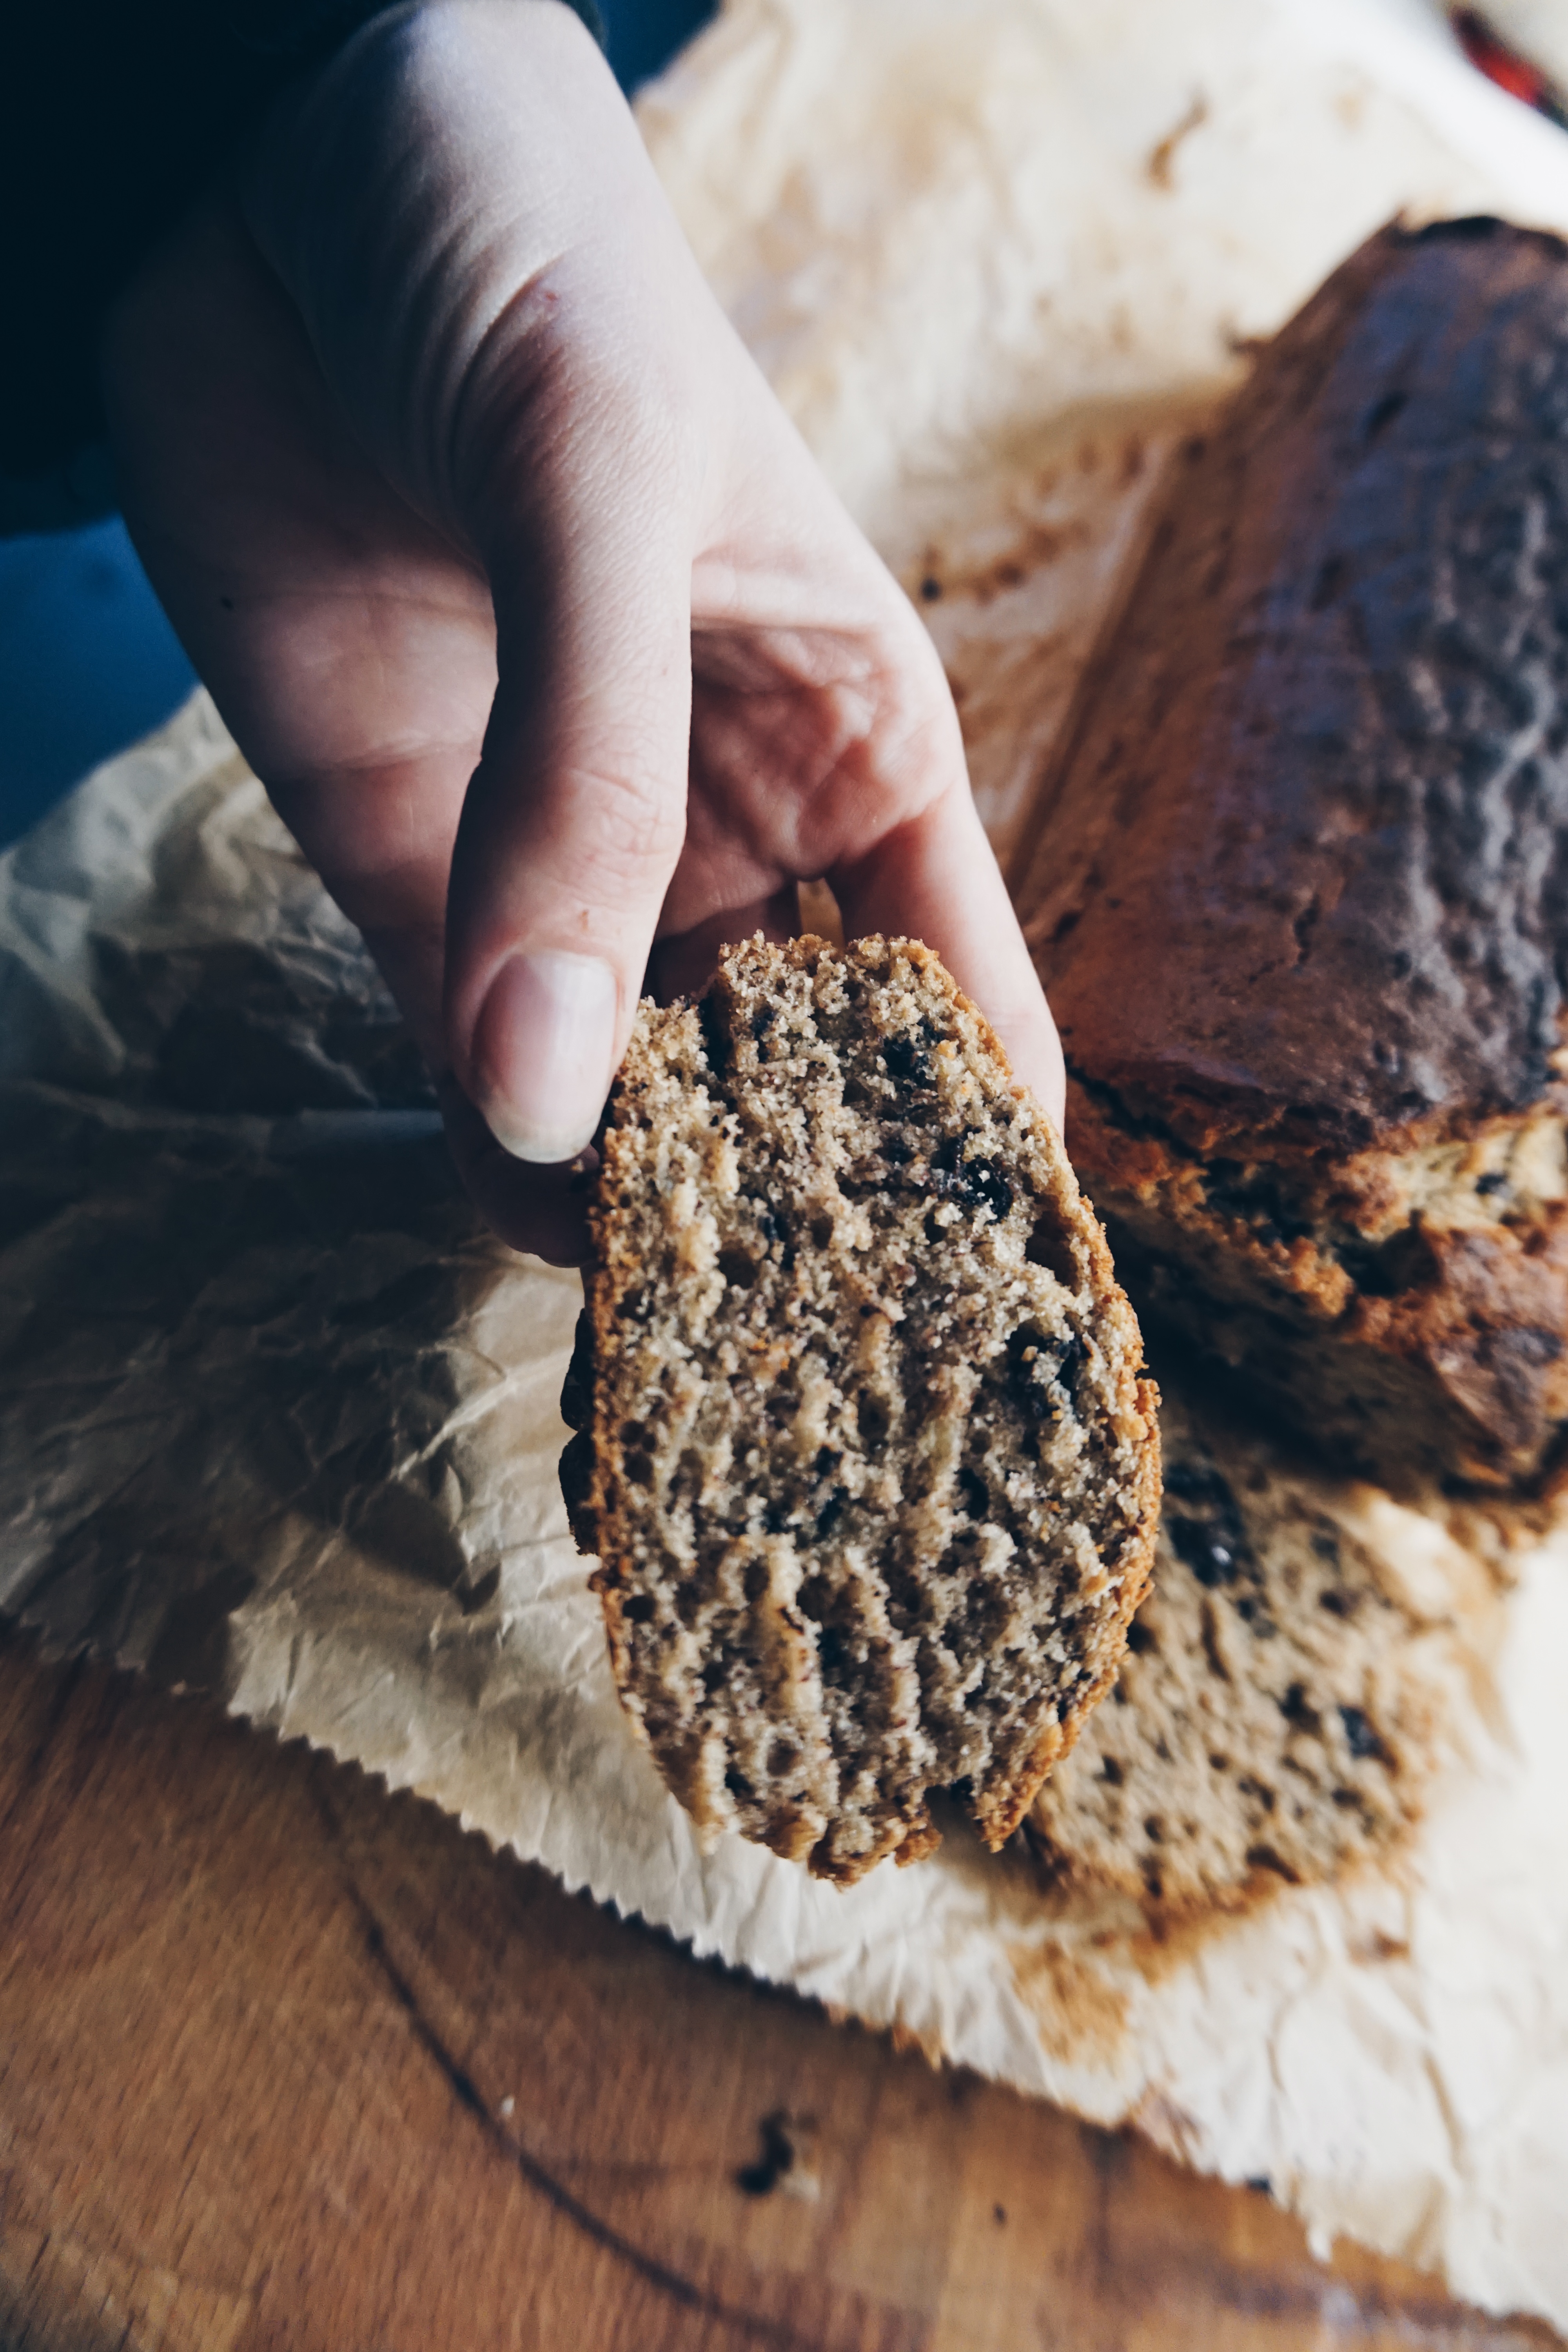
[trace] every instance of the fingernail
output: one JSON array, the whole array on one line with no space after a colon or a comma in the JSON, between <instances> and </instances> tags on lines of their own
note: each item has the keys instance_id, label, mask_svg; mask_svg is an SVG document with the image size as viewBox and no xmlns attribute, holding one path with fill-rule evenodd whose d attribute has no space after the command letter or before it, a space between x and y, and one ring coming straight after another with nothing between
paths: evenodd
<instances>
[{"instance_id":1,"label":"fingernail","mask_svg":"<svg viewBox=\"0 0 1568 2352\"><path fill-rule=\"evenodd\" d=\"M512 1155L526 1161L549 1164L571 1160L589 1143L597 1126L610 1084L617 1012L617 985L612 968L596 958L564 951L514 956L502 967L481 1007L475 1032L474 1060L479 1108L498 1141Z\"/></svg>"}]
</instances>

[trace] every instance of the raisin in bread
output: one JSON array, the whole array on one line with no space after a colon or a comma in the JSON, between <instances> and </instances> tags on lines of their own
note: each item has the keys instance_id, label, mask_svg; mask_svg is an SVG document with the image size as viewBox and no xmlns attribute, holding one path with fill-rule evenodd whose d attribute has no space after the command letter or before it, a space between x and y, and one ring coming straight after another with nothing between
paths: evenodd
<instances>
[{"instance_id":1,"label":"raisin in bread","mask_svg":"<svg viewBox=\"0 0 1568 2352\"><path fill-rule=\"evenodd\" d=\"M1462 1644L1483 1638L1499 1594L1485 1569L1435 1527L1387 1504L1368 1514L1368 1490L1330 1477L1205 1396L1165 1380L1161 1407L1164 1499L1153 1586L1130 1629L1129 1648L1113 1691L1036 1802L1028 1830L1052 1876L1074 1887L1131 1895L1157 1919L1238 1906L1283 1885L1322 1883L1398 1847L1419 1821L1434 1777L1450 1755L1464 1692ZM1402 1539L1420 1573L1402 1573L1396 1555Z\"/></svg>"},{"instance_id":2,"label":"raisin in bread","mask_svg":"<svg viewBox=\"0 0 1568 2352\"><path fill-rule=\"evenodd\" d=\"M1031 853L1014 884L1069 1063L1068 1138L1135 1300L1205 1342L1342 1461L1377 1470L1522 1488L1549 1475L1568 1425L1568 1179L1563 982L1568 929L1568 248L1491 220L1373 237L1269 346L1213 433L1180 460L1141 573L1090 668L1030 824Z\"/></svg>"},{"instance_id":3,"label":"raisin in bread","mask_svg":"<svg viewBox=\"0 0 1568 2352\"><path fill-rule=\"evenodd\" d=\"M1049 1119L1012 1079L998 1042L929 950L903 940L768 946L759 940L726 950L702 1002L642 1009L609 1108L592 1220L595 1261L563 1412L577 1428L562 1475L579 1545L595 1553L616 1686L669 1786L705 1832L732 1829L845 1884L889 1853L910 1861L936 1843L928 1796L952 1788L992 1844L1007 1836L1113 1676L1130 1619L1147 1585L1158 1511L1158 1432L1136 1324Z\"/></svg>"}]
</instances>

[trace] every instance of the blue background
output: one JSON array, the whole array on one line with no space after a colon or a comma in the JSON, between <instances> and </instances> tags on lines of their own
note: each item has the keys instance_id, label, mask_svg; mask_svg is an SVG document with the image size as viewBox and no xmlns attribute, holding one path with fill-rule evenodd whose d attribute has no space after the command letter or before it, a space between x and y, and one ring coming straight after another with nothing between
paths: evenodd
<instances>
[{"instance_id":1,"label":"blue background","mask_svg":"<svg viewBox=\"0 0 1568 2352\"><path fill-rule=\"evenodd\" d=\"M156 726L177 708L194 685L194 674L150 587L117 516L79 529L0 539L0 844L16 837L89 769ZM712 12L712 0L600 0L613 66L628 91L656 71Z\"/></svg>"}]
</instances>

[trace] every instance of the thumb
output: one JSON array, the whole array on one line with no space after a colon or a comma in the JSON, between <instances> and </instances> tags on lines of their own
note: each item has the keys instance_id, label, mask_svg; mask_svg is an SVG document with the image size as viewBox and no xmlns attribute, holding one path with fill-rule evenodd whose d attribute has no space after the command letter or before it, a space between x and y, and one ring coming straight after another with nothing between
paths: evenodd
<instances>
[{"instance_id":1,"label":"thumb","mask_svg":"<svg viewBox=\"0 0 1568 2352\"><path fill-rule=\"evenodd\" d=\"M627 1042L661 907L684 843L690 709L690 553L661 515L638 512L624 481L617 499L587 492L559 502L544 525L531 518L490 570L497 620L499 682L480 763L468 787L455 846L447 922L445 1027L453 1071L500 1144L520 1160L548 1164L570 1160L589 1143Z\"/></svg>"}]
</instances>

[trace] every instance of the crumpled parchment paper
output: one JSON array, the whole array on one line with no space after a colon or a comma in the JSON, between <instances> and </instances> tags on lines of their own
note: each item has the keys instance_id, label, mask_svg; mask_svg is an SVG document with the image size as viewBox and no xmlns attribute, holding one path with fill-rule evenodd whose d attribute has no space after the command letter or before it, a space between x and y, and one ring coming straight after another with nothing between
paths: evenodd
<instances>
[{"instance_id":1,"label":"crumpled parchment paper","mask_svg":"<svg viewBox=\"0 0 1568 2352\"><path fill-rule=\"evenodd\" d=\"M1425 1827L1386 1869L1158 1943L1137 1916L1047 1900L1022 1856L987 1857L955 1822L934 1858L841 1892L733 1839L705 1857L616 1706L599 1619L557 1496L558 1392L579 1297L576 1279L510 1256L479 1231L448 1175L426 1089L356 938L324 899L200 695L163 734L97 775L0 866L0 1605L58 1650L89 1647L423 1792L492 1839L692 1942L1104 2122L1130 2117L1185 2160L1234 2179L1266 2176L1323 2243L1339 2231L1438 2271L1460 2295L1568 2322L1568 1543L1521 1539L1505 1598L1445 1525L1364 1487L1315 1480L1314 1495L1451 1633L1452 1756ZM1241 364L1237 341L1279 324L1341 255L1392 211L1492 207L1568 226L1568 142L1466 75L1442 41L1366 7L1115 0L740 0L644 106L650 144L714 280L847 497L926 606L961 690L979 790L1004 841L1140 528L1161 459Z\"/></svg>"}]
</instances>

